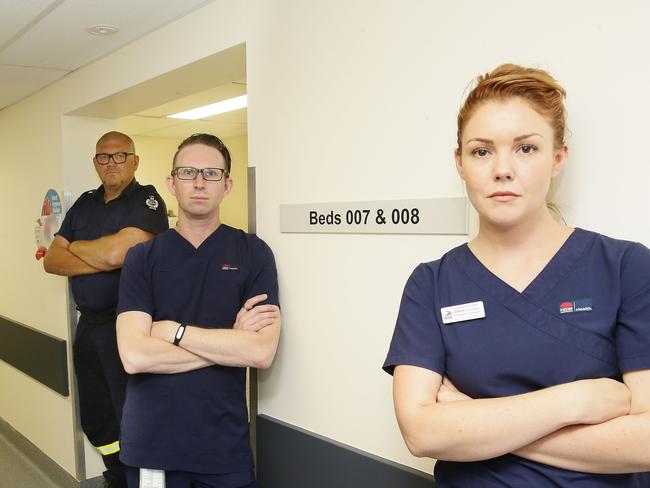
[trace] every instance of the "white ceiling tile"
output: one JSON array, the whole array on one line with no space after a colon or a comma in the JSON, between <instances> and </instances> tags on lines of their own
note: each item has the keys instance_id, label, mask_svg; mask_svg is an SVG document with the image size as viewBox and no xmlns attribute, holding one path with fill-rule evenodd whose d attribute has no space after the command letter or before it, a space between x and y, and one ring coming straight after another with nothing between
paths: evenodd
<instances>
[{"instance_id":1,"label":"white ceiling tile","mask_svg":"<svg viewBox=\"0 0 650 488\"><path fill-rule=\"evenodd\" d=\"M0 49L14 36L36 19L55 3L59 3L63 0L0 0Z\"/></svg>"},{"instance_id":2,"label":"white ceiling tile","mask_svg":"<svg viewBox=\"0 0 650 488\"><path fill-rule=\"evenodd\" d=\"M170 119L158 117L149 117L138 115L132 115L119 118L118 121L118 126L122 132L124 132L132 136L135 135L148 135L149 132L162 129L169 128L179 125L183 125L185 121L174 119Z\"/></svg>"},{"instance_id":3,"label":"white ceiling tile","mask_svg":"<svg viewBox=\"0 0 650 488\"><path fill-rule=\"evenodd\" d=\"M0 91L0 110L14 102L21 99L51 83L67 73L66 71L25 67L0 65L0 80L2 88Z\"/></svg>"},{"instance_id":4,"label":"white ceiling tile","mask_svg":"<svg viewBox=\"0 0 650 488\"><path fill-rule=\"evenodd\" d=\"M246 134L247 128L245 124L236 124L206 121L186 121L185 123L170 127L149 131L143 134L138 134L154 137L166 137L179 138L183 139L192 134L201 132L213 134L221 138L237 137Z\"/></svg>"},{"instance_id":5,"label":"white ceiling tile","mask_svg":"<svg viewBox=\"0 0 650 488\"><path fill-rule=\"evenodd\" d=\"M205 120L223 123L240 124L247 125L247 109L246 108L242 109L236 110L206 118Z\"/></svg>"},{"instance_id":6,"label":"white ceiling tile","mask_svg":"<svg viewBox=\"0 0 650 488\"><path fill-rule=\"evenodd\" d=\"M240 80L246 75L245 66L245 44L239 44L168 72L156 77L118 92L79 108L70 113L75 115L106 118L118 118L134 114L140 114L151 115L147 112L153 107L157 107L182 97L201 92L230 83L234 80Z\"/></svg>"},{"instance_id":7,"label":"white ceiling tile","mask_svg":"<svg viewBox=\"0 0 650 488\"><path fill-rule=\"evenodd\" d=\"M166 116L224 100L246 94L246 85L240 82L231 82L210 89L186 96L148 110L139 113L140 115L157 116Z\"/></svg>"},{"instance_id":8,"label":"white ceiling tile","mask_svg":"<svg viewBox=\"0 0 650 488\"><path fill-rule=\"evenodd\" d=\"M89 63L150 32L206 4L206 0L66 0L29 30L0 52L0 63L66 69L72 70ZM96 24L108 24L118 26L121 30L113 35L102 37L88 34L85 29Z\"/></svg>"},{"instance_id":9,"label":"white ceiling tile","mask_svg":"<svg viewBox=\"0 0 650 488\"><path fill-rule=\"evenodd\" d=\"M170 137L182 139L194 133L201 132L211 133L223 138L238 137L247 133L247 108L216 115L205 119L195 121L178 119L168 119L166 115L190 109L245 94L246 90L245 80L238 80L238 83L227 83L183 97L178 99L129 116L118 118L118 126L128 134L155 137Z\"/></svg>"}]
</instances>

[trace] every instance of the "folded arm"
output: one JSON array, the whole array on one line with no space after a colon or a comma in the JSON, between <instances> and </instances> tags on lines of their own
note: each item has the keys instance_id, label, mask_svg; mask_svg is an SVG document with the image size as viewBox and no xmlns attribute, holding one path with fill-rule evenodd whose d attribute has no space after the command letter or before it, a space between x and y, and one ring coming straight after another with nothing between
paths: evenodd
<instances>
[{"instance_id":1,"label":"folded arm","mask_svg":"<svg viewBox=\"0 0 650 488\"><path fill-rule=\"evenodd\" d=\"M98 273L102 270L92 266L69 250L70 242L58 234L49 247L43 261L43 265L46 272L69 277Z\"/></svg>"},{"instance_id":2,"label":"folded arm","mask_svg":"<svg viewBox=\"0 0 650 488\"><path fill-rule=\"evenodd\" d=\"M394 373L394 402L399 425L409 450L415 455L455 461L474 461L496 457L516 450L567 426L582 423L599 423L627 413L629 409L629 394L625 386L612 380L586 380L560 385L529 393L500 398L448 401L440 401L437 397L442 384L442 377L433 371L413 366L396 366ZM601 395L605 395L606 400L594 401Z\"/></svg>"},{"instance_id":3,"label":"folded arm","mask_svg":"<svg viewBox=\"0 0 650 488\"><path fill-rule=\"evenodd\" d=\"M128 311L117 315L117 337L119 353L126 372L130 374L141 373L155 373L164 374L185 372L213 365L213 362L151 335L152 317L147 313L139 311Z\"/></svg>"},{"instance_id":4,"label":"folded arm","mask_svg":"<svg viewBox=\"0 0 650 488\"><path fill-rule=\"evenodd\" d=\"M276 352L280 334L281 322L279 308L275 305L255 305L266 299L266 295L259 295L247 301L238 314L236 321L232 329L209 329L191 325L187 326L179 346L186 351L207 359L213 363L225 366L242 367L251 367L264 369L270 367ZM152 329L152 335L172 343L176 332L180 324L173 321L161 321L155 323Z\"/></svg>"},{"instance_id":5,"label":"folded arm","mask_svg":"<svg viewBox=\"0 0 650 488\"><path fill-rule=\"evenodd\" d=\"M70 252L90 265L95 268L102 271L109 271L123 267L122 266L127 252L130 248L139 243L153 238L154 234L135 227L126 227L111 235L92 240L77 240L71 243L68 248Z\"/></svg>"},{"instance_id":6,"label":"folded arm","mask_svg":"<svg viewBox=\"0 0 650 488\"><path fill-rule=\"evenodd\" d=\"M618 473L650 471L650 369L624 373L623 378L631 393L631 406L630 413L597 425L576 425L563 428L512 453L525 458L565 469L595 473Z\"/></svg>"}]
</instances>

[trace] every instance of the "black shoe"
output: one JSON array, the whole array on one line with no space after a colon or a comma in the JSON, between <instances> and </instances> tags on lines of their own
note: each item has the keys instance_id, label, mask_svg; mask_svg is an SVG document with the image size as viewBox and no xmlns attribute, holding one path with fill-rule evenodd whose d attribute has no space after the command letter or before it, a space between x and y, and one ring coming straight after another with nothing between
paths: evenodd
<instances>
[{"instance_id":1,"label":"black shoe","mask_svg":"<svg viewBox=\"0 0 650 488\"><path fill-rule=\"evenodd\" d=\"M103 484L103 488L128 488L128 486L125 480L121 481L109 480L105 478Z\"/></svg>"}]
</instances>

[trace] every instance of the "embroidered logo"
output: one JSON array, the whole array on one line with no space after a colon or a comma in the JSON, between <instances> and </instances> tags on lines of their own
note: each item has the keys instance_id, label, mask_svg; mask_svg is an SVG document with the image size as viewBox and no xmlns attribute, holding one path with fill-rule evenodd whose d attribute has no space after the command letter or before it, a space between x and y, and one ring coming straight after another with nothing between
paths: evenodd
<instances>
[{"instance_id":1,"label":"embroidered logo","mask_svg":"<svg viewBox=\"0 0 650 488\"><path fill-rule=\"evenodd\" d=\"M230 264L223 264L221 268L222 270L229 271L237 271L239 270L238 266Z\"/></svg>"},{"instance_id":2,"label":"embroidered logo","mask_svg":"<svg viewBox=\"0 0 650 488\"><path fill-rule=\"evenodd\" d=\"M156 199L154 195L149 195L145 203L148 207L149 209L153 210L157 210L158 206L159 208L159 203Z\"/></svg>"},{"instance_id":3,"label":"embroidered logo","mask_svg":"<svg viewBox=\"0 0 650 488\"><path fill-rule=\"evenodd\" d=\"M592 299L577 299L579 300L568 301L564 301L559 304L560 314L579 312L589 312L593 310L593 303Z\"/></svg>"}]
</instances>

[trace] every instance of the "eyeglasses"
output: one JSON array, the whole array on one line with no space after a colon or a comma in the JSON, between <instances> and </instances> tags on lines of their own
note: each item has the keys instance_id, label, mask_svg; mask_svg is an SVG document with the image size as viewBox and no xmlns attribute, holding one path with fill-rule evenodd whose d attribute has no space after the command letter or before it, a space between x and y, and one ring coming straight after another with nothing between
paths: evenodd
<instances>
[{"instance_id":1,"label":"eyeglasses","mask_svg":"<svg viewBox=\"0 0 650 488\"><path fill-rule=\"evenodd\" d=\"M126 160L129 155L134 155L134 152L116 152L111 154L107 153L99 153L95 155L95 159L98 164L103 165L107 165L112 158L115 164L123 164Z\"/></svg>"},{"instance_id":2,"label":"eyeglasses","mask_svg":"<svg viewBox=\"0 0 650 488\"><path fill-rule=\"evenodd\" d=\"M172 170L171 175L177 177L182 180L195 180L200 172L204 180L209 181L220 181L224 175L229 176L225 169L219 168L204 168L200 169L192 167L177 167Z\"/></svg>"}]
</instances>

